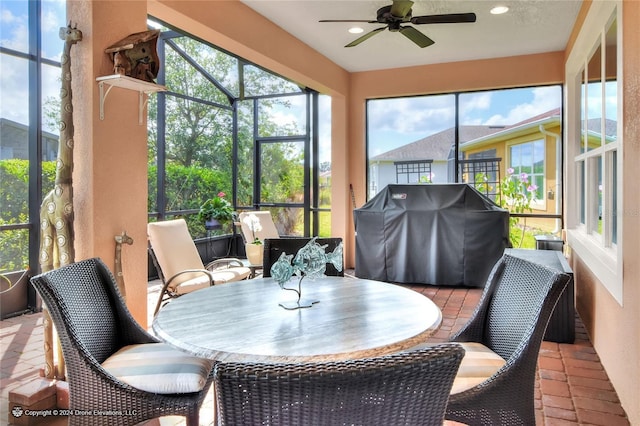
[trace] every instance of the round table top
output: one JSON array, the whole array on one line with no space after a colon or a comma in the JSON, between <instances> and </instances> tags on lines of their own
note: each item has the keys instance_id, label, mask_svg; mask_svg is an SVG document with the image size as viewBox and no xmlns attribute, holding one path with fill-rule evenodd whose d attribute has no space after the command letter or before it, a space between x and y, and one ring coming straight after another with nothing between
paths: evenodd
<instances>
[{"instance_id":1,"label":"round table top","mask_svg":"<svg viewBox=\"0 0 640 426\"><path fill-rule=\"evenodd\" d=\"M348 277L324 277L314 280L304 279L302 283L302 298L319 300L309 308L286 310L279 303L297 301L295 292L282 290L272 278L254 279L214 286L184 295L172 301L160 310L152 324L155 334L164 341L196 356L224 361L279 362L307 362L332 361L379 356L403 350L424 342L440 325L442 318L441 311L432 301L420 293L394 284ZM297 281L295 276L286 286L297 287Z\"/></svg>"}]
</instances>

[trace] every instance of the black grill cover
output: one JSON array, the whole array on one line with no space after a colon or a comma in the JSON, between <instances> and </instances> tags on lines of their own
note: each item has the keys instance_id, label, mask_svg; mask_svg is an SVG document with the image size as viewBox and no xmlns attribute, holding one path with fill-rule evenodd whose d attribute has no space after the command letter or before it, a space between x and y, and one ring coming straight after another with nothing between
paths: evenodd
<instances>
[{"instance_id":1,"label":"black grill cover","mask_svg":"<svg viewBox=\"0 0 640 426\"><path fill-rule=\"evenodd\" d=\"M441 184L399 185L389 185L362 207L353 211L356 230L356 261L355 276L362 278L401 283L416 283L451 286L483 287L492 268L509 244L509 212L501 208L467 184Z\"/></svg>"}]
</instances>

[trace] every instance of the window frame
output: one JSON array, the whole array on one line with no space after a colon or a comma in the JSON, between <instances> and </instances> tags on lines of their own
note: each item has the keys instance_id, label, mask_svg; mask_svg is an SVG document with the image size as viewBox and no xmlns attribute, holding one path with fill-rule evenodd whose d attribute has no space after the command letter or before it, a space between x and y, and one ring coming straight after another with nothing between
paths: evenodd
<instances>
[{"instance_id":1,"label":"window frame","mask_svg":"<svg viewBox=\"0 0 640 426\"><path fill-rule=\"evenodd\" d=\"M623 118L621 114L623 100L622 85L622 1L592 3L580 34L567 60L566 74L568 106L565 110L565 146L567 153L565 160L567 175L565 185L574 190L564 191L567 195L566 212L568 242L572 250L589 268L595 276L622 307L623 301L623 223L617 220L614 228L612 217L623 209L621 197L623 170L622 162L624 142L622 138ZM581 111L586 111L588 95L588 65L593 53L601 46L606 46L606 36L613 21L617 24L616 60L617 100L617 138L615 142L605 143L605 135L601 135L601 145L591 150L581 150L581 142L586 130ZM597 226L593 211L598 211L598 196L591 195L599 182L598 175L590 172L599 157L602 162L602 233L594 232ZM602 57L600 62L601 90L604 97L606 77L604 68L606 64L606 49L600 49ZM615 171L617 175L613 176L612 158L616 159ZM616 206L612 206L614 195L618 193ZM604 121L607 117L604 109L600 119Z\"/></svg>"}]
</instances>

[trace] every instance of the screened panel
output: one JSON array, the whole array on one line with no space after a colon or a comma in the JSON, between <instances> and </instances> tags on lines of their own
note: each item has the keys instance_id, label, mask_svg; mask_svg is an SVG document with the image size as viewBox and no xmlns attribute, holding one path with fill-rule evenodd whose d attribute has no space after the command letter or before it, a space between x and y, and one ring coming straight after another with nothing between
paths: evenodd
<instances>
[{"instance_id":1,"label":"screened panel","mask_svg":"<svg viewBox=\"0 0 640 426\"><path fill-rule=\"evenodd\" d=\"M2 76L0 79L0 116L3 120L3 126L16 123L22 126L27 126L29 121L29 62L28 60L4 54L0 54L0 72ZM3 137L0 145L2 150L0 158L13 158L12 154L7 150L14 150L18 148L10 145L5 139L3 131ZM24 139L23 145L22 149L27 150L28 143L28 139ZM11 123L6 124L9 120ZM28 158L24 156L21 158Z\"/></svg>"},{"instance_id":2,"label":"screened panel","mask_svg":"<svg viewBox=\"0 0 640 426\"><path fill-rule=\"evenodd\" d=\"M238 59L219 50L214 47L198 42L187 37L180 37L173 40L184 52L193 58L197 58L198 64L202 66L206 72L212 76L220 85L230 92L236 97L239 95L239 63Z\"/></svg>"},{"instance_id":3,"label":"screened panel","mask_svg":"<svg viewBox=\"0 0 640 426\"><path fill-rule=\"evenodd\" d=\"M58 151L60 75L59 63L63 42L58 36L60 27L65 25L65 3L56 1L0 1L0 13L2 20L0 27L0 45L4 50L0 55L0 150L0 245L0 272L12 272L30 267L34 271L38 269L38 249L39 217L29 217L29 211L39 209L42 196L52 190L55 174L55 161ZM36 308L35 292L31 287L28 291L28 307ZM42 169L42 179L30 179L41 163ZM41 158L36 158L35 150L42 148ZM40 139L42 146L36 146ZM37 194L30 198L29 194Z\"/></svg>"},{"instance_id":4,"label":"screened panel","mask_svg":"<svg viewBox=\"0 0 640 426\"><path fill-rule=\"evenodd\" d=\"M28 35L25 30L28 25L27 19L29 15L29 1L19 1L3 2L0 4L0 11L2 14L2 25L0 25L0 46L6 48L25 53L29 53L28 39ZM3 82L5 75L3 72ZM5 57L2 57L4 63ZM65 22L63 20L58 22Z\"/></svg>"},{"instance_id":5,"label":"screened panel","mask_svg":"<svg viewBox=\"0 0 640 426\"><path fill-rule=\"evenodd\" d=\"M254 140L253 136L254 122L254 105L253 101L237 101L238 123L238 159L237 164L238 170L236 186L237 190L237 203L239 207L248 207L254 205L253 192L254 172Z\"/></svg>"},{"instance_id":6,"label":"screened panel","mask_svg":"<svg viewBox=\"0 0 640 426\"><path fill-rule=\"evenodd\" d=\"M40 27L42 42L41 54L43 58L51 59L59 62L63 48L63 42L59 37L59 28L67 25L66 14L66 5L64 1L41 1L41 14L42 24Z\"/></svg>"},{"instance_id":7,"label":"screened panel","mask_svg":"<svg viewBox=\"0 0 640 426\"><path fill-rule=\"evenodd\" d=\"M228 55L219 55L208 46L186 36L170 40L167 44L165 64L166 86L173 92L219 104L229 106L229 100L225 93L215 86L211 78L213 74L225 75L236 69L233 62L228 59ZM183 51L189 55L189 61L180 55L170 43L175 43L178 49ZM190 62L195 62L197 66ZM207 75L202 71L206 71Z\"/></svg>"},{"instance_id":8,"label":"screened panel","mask_svg":"<svg viewBox=\"0 0 640 426\"><path fill-rule=\"evenodd\" d=\"M261 203L302 203L304 196L304 142L278 142L261 144L260 159L260 189Z\"/></svg>"},{"instance_id":9,"label":"screened panel","mask_svg":"<svg viewBox=\"0 0 640 426\"><path fill-rule=\"evenodd\" d=\"M280 236L304 236L304 208L298 207L289 206L285 207L271 207L267 209L270 212Z\"/></svg>"},{"instance_id":10,"label":"screened panel","mask_svg":"<svg viewBox=\"0 0 640 426\"><path fill-rule=\"evenodd\" d=\"M367 104L367 146L369 199L389 184L396 183L397 176L395 163L407 161L431 162L430 175L424 177L434 183L455 182L455 163L451 157L455 142L455 95L434 95L413 97L369 100Z\"/></svg>"},{"instance_id":11,"label":"screened panel","mask_svg":"<svg viewBox=\"0 0 640 426\"><path fill-rule=\"evenodd\" d=\"M60 105L61 71L60 67L42 64L42 97L41 101L42 107L42 114L43 130L48 133L47 139L42 142L47 144L43 148L48 149L48 152L43 153L44 157L50 160L54 160L57 155L57 137L59 136L60 118ZM50 138L55 138L55 144L50 143ZM50 148L55 149L55 153L51 153Z\"/></svg>"},{"instance_id":12,"label":"screened panel","mask_svg":"<svg viewBox=\"0 0 640 426\"><path fill-rule=\"evenodd\" d=\"M283 78L265 71L260 68L253 65L246 64L242 67L244 74L244 95L248 97L257 96L277 95L287 93L296 93L301 91L299 86Z\"/></svg>"},{"instance_id":13,"label":"screened panel","mask_svg":"<svg viewBox=\"0 0 640 426\"><path fill-rule=\"evenodd\" d=\"M268 136L294 136L306 134L306 108L307 96L304 94L301 95L262 99L258 100L259 136L263 137Z\"/></svg>"}]
</instances>

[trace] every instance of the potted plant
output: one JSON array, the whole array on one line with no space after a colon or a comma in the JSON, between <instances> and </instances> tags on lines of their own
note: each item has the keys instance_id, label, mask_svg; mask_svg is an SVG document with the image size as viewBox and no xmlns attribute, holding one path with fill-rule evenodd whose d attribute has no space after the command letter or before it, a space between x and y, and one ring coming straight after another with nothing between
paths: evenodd
<instances>
[{"instance_id":1,"label":"potted plant","mask_svg":"<svg viewBox=\"0 0 640 426\"><path fill-rule=\"evenodd\" d=\"M224 192L220 192L213 198L207 199L200 207L198 218L204 222L206 230L216 229L220 229L222 225L231 221L233 211L231 203L225 198L226 194Z\"/></svg>"},{"instance_id":2,"label":"potted plant","mask_svg":"<svg viewBox=\"0 0 640 426\"><path fill-rule=\"evenodd\" d=\"M263 259L263 252L262 241L256 236L256 232L262 231L262 227L259 218L253 214L248 214L243 220L243 221L251 231L252 235L252 241L245 243L245 251L248 259L251 265L262 265Z\"/></svg>"}]
</instances>

